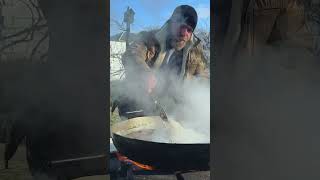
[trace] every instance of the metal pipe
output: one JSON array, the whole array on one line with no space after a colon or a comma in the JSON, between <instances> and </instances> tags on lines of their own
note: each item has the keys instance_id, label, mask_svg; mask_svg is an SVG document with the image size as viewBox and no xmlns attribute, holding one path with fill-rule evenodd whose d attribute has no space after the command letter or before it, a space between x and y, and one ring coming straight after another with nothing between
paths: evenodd
<instances>
[{"instance_id":1,"label":"metal pipe","mask_svg":"<svg viewBox=\"0 0 320 180\"><path fill-rule=\"evenodd\" d=\"M74 158L59 160L51 161L50 160L49 165L56 165L66 163L78 161L89 160L104 158L107 156L104 154L103 155L87 156L78 158Z\"/></svg>"}]
</instances>

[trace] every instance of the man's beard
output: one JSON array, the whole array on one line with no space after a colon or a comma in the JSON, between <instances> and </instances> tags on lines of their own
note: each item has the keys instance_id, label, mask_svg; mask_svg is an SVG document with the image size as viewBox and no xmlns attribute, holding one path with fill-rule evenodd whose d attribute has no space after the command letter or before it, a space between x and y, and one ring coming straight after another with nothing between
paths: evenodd
<instances>
[{"instance_id":1,"label":"man's beard","mask_svg":"<svg viewBox=\"0 0 320 180\"><path fill-rule=\"evenodd\" d=\"M171 45L174 49L179 51L180 50L184 48L186 44L186 41L177 39L172 39L171 41Z\"/></svg>"}]
</instances>

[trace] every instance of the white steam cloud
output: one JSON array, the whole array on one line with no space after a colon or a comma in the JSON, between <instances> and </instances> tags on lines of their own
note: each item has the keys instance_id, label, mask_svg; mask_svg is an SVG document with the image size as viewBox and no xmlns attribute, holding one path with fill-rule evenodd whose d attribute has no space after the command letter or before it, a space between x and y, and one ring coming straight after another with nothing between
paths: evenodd
<instances>
[{"instance_id":1,"label":"white steam cloud","mask_svg":"<svg viewBox=\"0 0 320 180\"><path fill-rule=\"evenodd\" d=\"M169 70L166 68L162 68L154 72L157 80L157 85L155 91L152 95L164 108L169 118L169 123L162 123L153 133L150 137L152 141L170 143L210 143L210 85L209 80L196 77L182 80L179 74L175 71ZM134 59L130 59L127 55L125 59L126 63L126 78L123 88L118 91L122 94L125 94L132 100L140 104L141 108L150 112L155 105L153 100L151 99L146 90L146 80L148 74L141 73L144 70L137 70L136 64L134 63ZM146 115L149 116L153 116L158 114ZM209 10L209 14L205 14L206 16L211 14ZM129 100L126 97L124 101ZM140 137L145 139L147 137ZM200 6L202 8L208 8ZM141 109L135 109L136 111Z\"/></svg>"},{"instance_id":2,"label":"white steam cloud","mask_svg":"<svg viewBox=\"0 0 320 180\"><path fill-rule=\"evenodd\" d=\"M176 143L210 143L210 85L209 80L205 80L198 78L194 78L190 80L183 80L183 82L174 74L166 72L156 72L157 84L155 96L167 113L169 119L169 123L161 124L155 130L150 137L141 137L141 139L155 141L153 142ZM121 93L129 94L130 98L140 103L146 108L154 106L153 101L145 101L149 97L138 85L139 81L127 80L124 88L120 89ZM130 75L130 79L134 79L136 80L140 78L140 83L143 80L137 75L140 73L136 73L137 77L132 77L136 75Z\"/></svg>"},{"instance_id":3,"label":"white steam cloud","mask_svg":"<svg viewBox=\"0 0 320 180\"><path fill-rule=\"evenodd\" d=\"M171 143L210 143L210 85L208 80L200 80L195 78L191 80L186 80L182 83L176 83L180 81L175 79L175 86L171 86L172 90L170 90L175 92L173 96L167 98L167 100L161 99L162 104L167 111L169 118L169 123L165 126L156 130L153 134L153 141ZM178 102L174 104L173 99L176 98ZM174 77L169 78L174 80Z\"/></svg>"}]
</instances>

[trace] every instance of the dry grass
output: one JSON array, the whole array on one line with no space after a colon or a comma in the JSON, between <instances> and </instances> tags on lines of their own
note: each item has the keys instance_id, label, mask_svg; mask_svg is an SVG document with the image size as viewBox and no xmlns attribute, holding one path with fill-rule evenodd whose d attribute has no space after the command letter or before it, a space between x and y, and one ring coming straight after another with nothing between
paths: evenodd
<instances>
[{"instance_id":1,"label":"dry grass","mask_svg":"<svg viewBox=\"0 0 320 180\"><path fill-rule=\"evenodd\" d=\"M9 162L9 169L5 169L4 167L4 163L3 156L0 156L0 179L3 180L32 180L31 174L30 174L27 163L25 155L25 148L24 146L20 146L17 151L13 158ZM4 154L4 144L0 144L0 154Z\"/></svg>"}]
</instances>

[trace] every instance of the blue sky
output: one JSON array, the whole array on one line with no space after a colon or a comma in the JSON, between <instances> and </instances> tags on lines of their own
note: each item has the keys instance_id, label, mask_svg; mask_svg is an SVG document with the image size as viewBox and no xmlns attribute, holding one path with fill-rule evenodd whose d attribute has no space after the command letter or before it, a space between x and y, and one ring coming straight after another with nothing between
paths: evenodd
<instances>
[{"instance_id":1,"label":"blue sky","mask_svg":"<svg viewBox=\"0 0 320 180\"><path fill-rule=\"evenodd\" d=\"M165 22L171 15L173 11L176 7L180 5L185 4L193 6L196 10L198 14L198 23L197 28L207 29L209 32L210 24L210 0L158 0L160 1L152 0L110 0L110 34L111 36L117 33L121 32L115 22L116 21L121 24L123 20L123 15L129 5L135 12L134 22L131 26L131 32L138 32L142 30L146 30L152 27L158 27L162 26ZM125 27L124 23L122 27Z\"/></svg>"}]
</instances>

